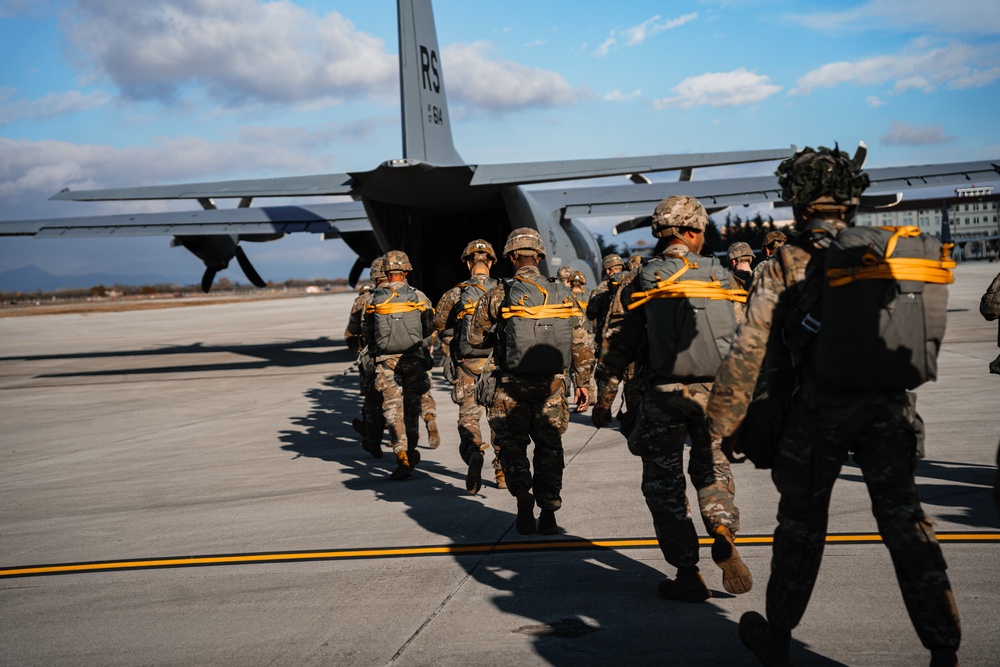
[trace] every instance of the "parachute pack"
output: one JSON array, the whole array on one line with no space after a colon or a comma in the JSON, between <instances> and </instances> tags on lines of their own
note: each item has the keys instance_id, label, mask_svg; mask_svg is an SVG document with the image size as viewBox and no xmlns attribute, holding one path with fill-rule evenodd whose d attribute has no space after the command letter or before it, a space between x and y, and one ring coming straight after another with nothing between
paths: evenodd
<instances>
[{"instance_id":1,"label":"parachute pack","mask_svg":"<svg viewBox=\"0 0 1000 667\"><path fill-rule=\"evenodd\" d=\"M639 275L640 291L634 293L628 309L645 308L647 334L650 341L650 367L655 376L674 381L693 382L713 380L723 359L733 342L736 326L733 302L745 303L747 293L741 289L726 289L717 277L725 270L715 258L699 257L693 262L686 257L656 257L643 267Z\"/></svg>"},{"instance_id":2,"label":"parachute pack","mask_svg":"<svg viewBox=\"0 0 1000 667\"><path fill-rule=\"evenodd\" d=\"M416 290L408 285L404 285L398 290L387 285L376 289L372 294L371 302L366 306L366 313L373 316L373 343L377 355L398 354L413 351L421 346L424 338L421 313L427 309L427 304L419 296Z\"/></svg>"},{"instance_id":3,"label":"parachute pack","mask_svg":"<svg viewBox=\"0 0 1000 667\"><path fill-rule=\"evenodd\" d=\"M504 321L500 347L506 370L517 373L561 374L572 365L573 317L583 317L569 288L557 281L548 281L543 285L516 276L512 279L503 281L506 295L500 313Z\"/></svg>"},{"instance_id":4,"label":"parachute pack","mask_svg":"<svg viewBox=\"0 0 1000 667\"><path fill-rule=\"evenodd\" d=\"M481 358L489 356L493 352L489 349L474 348L467 342L465 334L471 324L473 314L479 299L498 284L495 279L488 277L482 282L471 278L467 281L459 285L460 289L459 299L455 307L461 308L456 318L454 341L458 341L457 346L457 357L461 359L473 357Z\"/></svg>"},{"instance_id":5,"label":"parachute pack","mask_svg":"<svg viewBox=\"0 0 1000 667\"><path fill-rule=\"evenodd\" d=\"M842 231L827 250L819 330L816 341L815 364L819 378L827 383L847 389L912 389L927 381L936 379L938 353L946 328L947 286L954 281L951 269L956 266L949 256L950 245L925 235L916 227L854 227Z\"/></svg>"}]
</instances>

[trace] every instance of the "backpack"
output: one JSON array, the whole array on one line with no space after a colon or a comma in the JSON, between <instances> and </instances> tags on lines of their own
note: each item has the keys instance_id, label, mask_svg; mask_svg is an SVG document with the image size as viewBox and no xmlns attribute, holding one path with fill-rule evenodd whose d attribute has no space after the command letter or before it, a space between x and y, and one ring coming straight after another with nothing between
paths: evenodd
<instances>
[{"instance_id":1,"label":"backpack","mask_svg":"<svg viewBox=\"0 0 1000 667\"><path fill-rule=\"evenodd\" d=\"M459 359L474 357L479 358L489 357L493 350L472 347L467 341L465 333L471 324L473 314L479 299L497 285L497 280L487 277L482 282L471 278L458 286L460 290L460 295L455 307L460 309L456 317L455 334L453 341L453 356ZM456 339L458 343L456 348L455 344Z\"/></svg>"},{"instance_id":2,"label":"backpack","mask_svg":"<svg viewBox=\"0 0 1000 667\"><path fill-rule=\"evenodd\" d=\"M855 227L841 231L826 253L826 279L823 286L820 329L817 336L815 366L820 380L845 389L912 389L927 381L936 379L937 357L946 327L947 285L954 281L951 271L955 264L948 255L949 245L921 233L918 227Z\"/></svg>"},{"instance_id":3,"label":"backpack","mask_svg":"<svg viewBox=\"0 0 1000 667\"><path fill-rule=\"evenodd\" d=\"M427 310L427 305L414 288L404 284L398 290L388 285L377 288L372 294L372 298L365 311L372 317L373 321L371 342L377 355L405 353L419 349L423 342L423 327L422 312Z\"/></svg>"},{"instance_id":4,"label":"backpack","mask_svg":"<svg viewBox=\"0 0 1000 667\"><path fill-rule=\"evenodd\" d=\"M502 366L508 373L561 374L572 365L573 317L583 317L570 290L560 282L549 279L542 285L516 276L512 279L504 280L505 298L500 309L503 325L498 347L502 360Z\"/></svg>"},{"instance_id":5,"label":"backpack","mask_svg":"<svg viewBox=\"0 0 1000 667\"><path fill-rule=\"evenodd\" d=\"M654 376L682 382L701 382L713 380L723 359L732 344L737 326L732 302L746 302L746 292L741 289L726 289L717 277L727 273L715 258L699 256L693 263L686 257L661 256L653 259L642 268L638 277L640 291L633 293L629 309L644 307L650 354L649 366Z\"/></svg>"}]
</instances>

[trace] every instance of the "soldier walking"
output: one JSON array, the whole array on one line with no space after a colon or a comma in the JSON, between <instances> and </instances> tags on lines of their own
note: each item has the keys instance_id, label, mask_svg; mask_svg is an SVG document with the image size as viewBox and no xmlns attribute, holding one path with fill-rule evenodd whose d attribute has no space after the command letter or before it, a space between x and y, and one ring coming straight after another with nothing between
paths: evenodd
<instances>
[{"instance_id":1,"label":"soldier walking","mask_svg":"<svg viewBox=\"0 0 1000 667\"><path fill-rule=\"evenodd\" d=\"M944 561L929 518L924 513L915 489L916 441L905 388L892 386L897 379L890 373L867 373L866 364L852 371L851 388L840 386L820 371L828 353L818 354L826 332L857 324L867 311L862 300L850 301L836 318L823 315L834 300L832 252L856 231L877 240L890 234L874 228L850 229L861 194L868 185L860 150L853 160L843 151L821 147L817 152L808 147L782 163L777 170L783 198L793 204L795 232L754 283L746 317L716 379L708 405L709 429L714 440L733 433L745 417L766 349L769 393L787 389L791 408L773 460L772 478L781 496L766 598L766 618L755 611L744 614L739 624L740 639L764 665L788 665L791 633L801 621L813 589L824 548L832 488L849 454L862 470L882 539L889 550L907 609L922 644L931 650L933 666L956 665L961 628ZM880 248L866 240L856 246L857 269L844 269L846 277L880 293L873 302L883 304L883 289L896 293L900 285L891 278L893 264L883 259L904 244L894 239ZM863 353L862 347L842 338L830 351L837 357L838 372ZM908 340L906 359L929 358ZM919 338L915 345L925 348L924 325L906 327ZM912 229L925 248L934 244ZM866 268L860 258L865 251L871 255ZM937 314L943 335L944 312ZM932 265L936 262L923 259L916 263ZM947 265L939 249L940 266Z\"/></svg>"},{"instance_id":2,"label":"soldier walking","mask_svg":"<svg viewBox=\"0 0 1000 667\"><path fill-rule=\"evenodd\" d=\"M421 457L417 448L422 395L430 390L428 373L430 361L423 347L423 340L433 332L433 307L424 294L407 284L406 277L412 266L405 252L392 250L385 254L383 267L388 281L372 292L371 302L367 305L364 321L364 335L372 349L375 365L375 388L383 395L382 409L397 462L397 467L389 477L394 480L408 479Z\"/></svg>"},{"instance_id":3,"label":"soldier walking","mask_svg":"<svg viewBox=\"0 0 1000 667\"><path fill-rule=\"evenodd\" d=\"M684 442L690 434L692 443L687 471L697 492L703 524L713 538L712 557L722 570L724 589L737 595L751 590L752 578L733 542L739 527L739 511L734 502L735 486L728 461L720 448L720 440L709 438L705 410L713 379L736 326L733 301L745 298L745 291L729 289L729 272L714 258L701 256L708 219L703 206L695 198L672 196L660 202L653 213L652 234L665 241L665 250L624 279L612 311L622 314L616 329L607 331L606 346L598 366L598 395L591 421L599 428L610 424L610 409L618 384L630 362L636 365L636 382L643 383L637 424L627 439L630 452L642 458L642 488L664 559L677 568L676 578L661 581L658 591L662 598L698 603L712 596L698 567L699 541L686 498L683 464Z\"/></svg>"},{"instance_id":4,"label":"soldier walking","mask_svg":"<svg viewBox=\"0 0 1000 667\"><path fill-rule=\"evenodd\" d=\"M489 423L494 432L509 491L517 500L516 530L525 536L537 532L548 535L561 532L554 514L560 508L564 460L561 436L566 430L569 418L567 369L573 368L577 410L586 409L593 353L587 342L580 312L570 290L560 282L547 279L539 272L538 263L546 254L539 232L529 228L518 228L509 235L503 251L514 267L515 277L496 286L480 299L466 334L467 343L476 348L493 347L498 372L482 379L496 382L494 391L485 391L481 401L486 404ZM534 475L527 456L529 442L534 442L533 461ZM534 509L536 502L541 511L536 524Z\"/></svg>"},{"instance_id":5,"label":"soldier walking","mask_svg":"<svg viewBox=\"0 0 1000 667\"><path fill-rule=\"evenodd\" d=\"M363 399L362 418L353 420L352 425L362 438L362 448L376 458L382 458L381 441L385 426L382 404L382 395L374 387L374 361L367 342L363 335L362 324L366 307L371 301L373 290L384 284L387 279L383 267L384 262L383 257L377 257L370 266L370 277L375 284L373 289L364 291L355 300L352 306L344 336L347 347L358 355L360 382L360 392Z\"/></svg>"},{"instance_id":6,"label":"soldier walking","mask_svg":"<svg viewBox=\"0 0 1000 667\"><path fill-rule=\"evenodd\" d=\"M497 257L492 245L483 239L476 239L468 244L460 255L470 273L470 277L444 294L435 309L435 326L439 333L451 330L453 334L450 346L450 357L453 379L452 401L459 406L458 429L460 438L459 453L468 467L466 485L468 492L475 495L480 490L485 448L492 444L494 451L493 466L497 488L507 488L499 457L499 450L492 430L489 444L484 443L480 424L484 409L475 402L475 384L490 362L493 349L473 348L465 339L465 330L469 328L476 305L481 297L498 285L497 281L489 276Z\"/></svg>"}]
</instances>

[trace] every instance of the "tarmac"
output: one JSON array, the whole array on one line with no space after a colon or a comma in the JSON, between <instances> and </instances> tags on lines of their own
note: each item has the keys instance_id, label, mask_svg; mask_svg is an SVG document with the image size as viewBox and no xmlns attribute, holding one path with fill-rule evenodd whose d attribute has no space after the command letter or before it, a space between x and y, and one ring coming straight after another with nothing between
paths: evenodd
<instances>
[{"instance_id":1,"label":"tarmac","mask_svg":"<svg viewBox=\"0 0 1000 667\"><path fill-rule=\"evenodd\" d=\"M361 449L350 422L360 411L356 372L342 338L352 293L166 310L0 318L0 665L756 665L737 639L737 619L747 610L763 611L777 501L769 473L746 463L734 466L742 515L741 552L755 578L753 591L736 597L725 592L704 538L701 567L714 597L698 605L657 598L657 583L673 570L662 560L639 486L641 467L616 429L594 430L587 414L575 415L564 438L566 466L559 537L519 536L514 529L515 500L489 480L475 497L466 493L455 425L458 413L438 367L432 373L443 445L431 451L422 432L422 461L410 481L391 482L392 454L376 460ZM918 407L927 425L927 456L917 470L919 492L939 534L963 624L962 665L1000 665L1000 518L990 499L1000 427L1000 377L986 371L997 351L997 325L981 319L977 302L1000 266L984 262L959 265L951 291L947 337L939 358L939 380L920 388ZM910 623L858 469L848 462L834 491L826 554L809 609L794 636L794 665L916 665L930 661Z\"/></svg>"}]
</instances>

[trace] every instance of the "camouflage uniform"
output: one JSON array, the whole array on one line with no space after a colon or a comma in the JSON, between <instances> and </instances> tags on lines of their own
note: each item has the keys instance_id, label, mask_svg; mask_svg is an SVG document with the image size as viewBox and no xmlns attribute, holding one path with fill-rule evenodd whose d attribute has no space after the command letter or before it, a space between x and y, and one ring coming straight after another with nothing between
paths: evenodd
<instances>
[{"instance_id":1,"label":"camouflage uniform","mask_svg":"<svg viewBox=\"0 0 1000 667\"><path fill-rule=\"evenodd\" d=\"M375 356L375 389L383 395L382 408L394 452L398 459L400 454L414 451L418 444L422 397L431 390L426 365L427 359L421 347L401 354L387 354ZM424 338L433 332L433 307L425 295L416 289L417 297L427 308L420 314ZM372 340L375 314L367 313L364 319L363 331L366 339ZM407 286L406 281L391 281L381 287L397 290Z\"/></svg>"},{"instance_id":2,"label":"camouflage uniform","mask_svg":"<svg viewBox=\"0 0 1000 667\"><path fill-rule=\"evenodd\" d=\"M1000 274L998 274L982 297L980 304L980 311L982 316L988 321L997 320L1000 316ZM989 367L991 373L1000 374L1000 354L993 362L992 361ZM1000 346L1000 328L998 328L998 346Z\"/></svg>"},{"instance_id":3,"label":"camouflage uniform","mask_svg":"<svg viewBox=\"0 0 1000 667\"><path fill-rule=\"evenodd\" d=\"M699 542L687 501L683 464L684 444L690 432L693 442L687 471L697 492L703 524L711 535L718 526L726 526L734 535L739 529L739 512L734 502L735 486L728 461L717 444L708 442L704 412L711 387L710 383L683 384L652 376L643 363L648 360L648 347L656 342L647 339L643 309L626 310L632 294L638 287L638 268L625 278L612 306L606 347L597 368L598 386L597 406L611 407L619 383L629 363L636 362L638 378L633 384L641 384L638 421L628 440L629 450L643 460L642 490L652 517L658 541L666 561L677 568L696 566L699 560ZM668 246L664 254L673 258L689 255L688 247L676 244ZM728 272L720 271L716 278L728 289Z\"/></svg>"},{"instance_id":4,"label":"camouflage uniform","mask_svg":"<svg viewBox=\"0 0 1000 667\"><path fill-rule=\"evenodd\" d=\"M960 637L958 614L946 572L946 565L931 524L918 499L914 480L916 440L905 390L848 391L829 386L818 380L808 357L809 344L802 345L802 317L813 310L822 289L824 256L831 240L846 224L828 219L807 221L796 212L802 231L779 250L752 287L746 317L717 376L707 408L710 432L718 437L732 434L744 419L766 351L770 386L798 385L771 475L780 495L766 605L767 623L752 611L741 620L741 638L748 615L756 616L758 634L743 642L752 649L769 649L766 632L778 634L786 656L789 633L798 625L809 601L823 554L832 487L850 453L862 470L882 539L889 549L906 606L922 643L929 649L950 650L958 648ZM829 198L818 211L828 215L837 209Z\"/></svg>"},{"instance_id":5,"label":"camouflage uniform","mask_svg":"<svg viewBox=\"0 0 1000 667\"><path fill-rule=\"evenodd\" d=\"M454 375L453 380L452 401L459 406L458 427L460 438L459 452L464 462L468 465L470 454L477 450L481 450L488 446L483 440L480 423L484 409L475 402L474 387L477 380L490 362L490 358L462 358L456 340L451 353ZM437 305L435 317L435 326L438 331L454 330L465 306L460 299L463 285L471 281L475 281L485 288L491 282L495 282L486 275L473 275L467 280L445 293ZM495 434L491 431L490 438L494 451L493 465L495 473L500 473L499 448L496 443Z\"/></svg>"},{"instance_id":6,"label":"camouflage uniform","mask_svg":"<svg viewBox=\"0 0 1000 667\"><path fill-rule=\"evenodd\" d=\"M555 511L560 508L564 461L561 437L568 427L569 407L566 395L568 387L566 374L547 375L511 374L501 368L493 401L486 412L500 449L500 459L510 493L515 497L532 490L538 505L543 510ZM475 347L488 346L494 326L502 321L500 311L505 299L505 288L501 284L480 299L467 334L468 341ZM574 385L581 388L589 386L593 355L580 317L574 319L572 351ZM547 281L534 266L518 269L515 277L542 284ZM534 476L527 456L527 448L531 440L535 446L533 457Z\"/></svg>"},{"instance_id":7,"label":"camouflage uniform","mask_svg":"<svg viewBox=\"0 0 1000 667\"><path fill-rule=\"evenodd\" d=\"M375 366L362 331L362 325L365 309L371 301L372 291L365 291L356 298L351 310L345 333L345 340L349 348L358 354L359 367L360 393L363 398L361 428L354 427L362 434L362 447L377 457L381 456L380 444L385 428L385 422L382 406L382 395L375 387Z\"/></svg>"}]
</instances>

